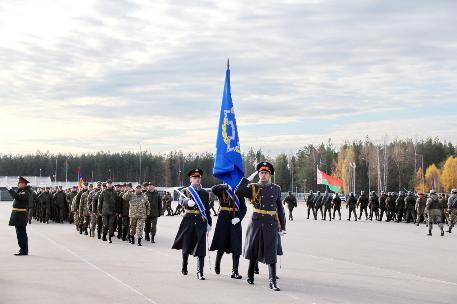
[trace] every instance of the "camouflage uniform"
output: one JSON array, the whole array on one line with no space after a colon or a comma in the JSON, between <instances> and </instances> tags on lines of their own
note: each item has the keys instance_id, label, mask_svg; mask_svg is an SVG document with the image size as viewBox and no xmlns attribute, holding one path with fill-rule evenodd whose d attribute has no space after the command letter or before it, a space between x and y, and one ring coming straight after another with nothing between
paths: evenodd
<instances>
[{"instance_id":1,"label":"camouflage uniform","mask_svg":"<svg viewBox=\"0 0 457 304\"><path fill-rule=\"evenodd\" d=\"M369 201L368 200L367 196L366 196L364 191L362 191L360 196L357 201L357 206L361 207L360 208L360 211L358 219L360 220L363 212L365 213L366 220L368 220L368 213L367 209Z\"/></svg>"},{"instance_id":2,"label":"camouflage uniform","mask_svg":"<svg viewBox=\"0 0 457 304\"><path fill-rule=\"evenodd\" d=\"M441 236L445 235L444 234L442 219L442 215L441 206L440 202L434 190L430 190L431 194L430 198L428 198L426 205L425 211L428 215L428 219L429 233L428 235L432 235L431 230L432 232L433 224L438 224L439 228L440 226L441 232Z\"/></svg>"},{"instance_id":3,"label":"camouflage uniform","mask_svg":"<svg viewBox=\"0 0 457 304\"><path fill-rule=\"evenodd\" d=\"M419 225L422 220L425 221L425 209L427 201L426 197L422 195L416 199L415 209L416 211L416 225L419 226ZM421 218L423 215L423 219Z\"/></svg>"},{"instance_id":4,"label":"camouflage uniform","mask_svg":"<svg viewBox=\"0 0 457 304\"><path fill-rule=\"evenodd\" d=\"M132 239L132 244L134 244L134 236L136 235L139 240L139 246L141 243L141 239L142 239L145 220L150 211L149 210L150 206L149 203L148 198L145 194L141 193L128 192L123 195L123 199L128 200L129 202L130 231L130 235Z\"/></svg>"},{"instance_id":5,"label":"camouflage uniform","mask_svg":"<svg viewBox=\"0 0 457 304\"><path fill-rule=\"evenodd\" d=\"M90 218L90 222L89 226L90 234L91 237L94 237L94 234L97 222L97 211L98 197L97 193L100 191L96 188L89 193L88 198L88 203Z\"/></svg>"},{"instance_id":6,"label":"camouflage uniform","mask_svg":"<svg viewBox=\"0 0 457 304\"><path fill-rule=\"evenodd\" d=\"M90 216L88 202L89 191L86 190L81 196L79 206L80 229L80 233L85 232L85 235L88 235L88 230L87 232L90 222Z\"/></svg>"},{"instance_id":7,"label":"camouflage uniform","mask_svg":"<svg viewBox=\"0 0 457 304\"><path fill-rule=\"evenodd\" d=\"M405 218L407 223L408 223L411 221L415 221L416 216L415 213L415 207L416 199L413 194L414 193L409 193L406 198L405 200L406 212Z\"/></svg>"},{"instance_id":8,"label":"camouflage uniform","mask_svg":"<svg viewBox=\"0 0 457 304\"><path fill-rule=\"evenodd\" d=\"M452 195L449 197L447 207L448 207L449 215L449 220L448 222L449 228L447 232L451 233L451 231L457 221L457 189L452 189Z\"/></svg>"},{"instance_id":9,"label":"camouflage uniform","mask_svg":"<svg viewBox=\"0 0 457 304\"><path fill-rule=\"evenodd\" d=\"M346 205L346 209L349 209L349 216L347 220L350 221L351 219L351 215L353 212L354 216L354 220L357 221L356 209L357 203L357 202L355 198L353 193L350 193L350 195L347 201Z\"/></svg>"}]
</instances>

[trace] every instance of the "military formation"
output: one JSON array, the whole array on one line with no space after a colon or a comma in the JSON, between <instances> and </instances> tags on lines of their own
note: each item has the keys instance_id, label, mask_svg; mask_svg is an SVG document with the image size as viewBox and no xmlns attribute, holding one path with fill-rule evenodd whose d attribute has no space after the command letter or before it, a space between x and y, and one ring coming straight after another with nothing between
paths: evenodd
<instances>
[{"instance_id":1,"label":"military formation","mask_svg":"<svg viewBox=\"0 0 457 304\"><path fill-rule=\"evenodd\" d=\"M444 224L448 225L447 232L451 233L454 226L457 220L457 189L452 189L450 194L439 194L434 190L430 190L429 194L408 192L381 192L379 198L374 190L367 196L365 191L361 191L360 195L356 197L352 191L346 199L346 208L350 212L347 219L349 222L353 218L354 221L361 220L363 216L366 221L382 221L385 215L385 222L408 223L413 223L418 226L423 222L428 228L428 236L432 235L433 223L439 226L441 236L444 236ZM321 220L327 220L326 215L328 210L328 221L335 220L335 215L337 211L339 219L341 221L341 207L342 201L340 195L336 193L332 195L326 192L323 195L319 190L315 195L311 190L306 198L307 214L307 219L312 219L317 220L320 210ZM333 216L330 215L333 208ZM359 212L357 217L357 208Z\"/></svg>"},{"instance_id":2,"label":"military formation","mask_svg":"<svg viewBox=\"0 0 457 304\"><path fill-rule=\"evenodd\" d=\"M28 255L28 243L26 228L33 218L41 222L72 223L80 234L111 243L117 232L117 238L135 245L142 246L142 239L155 243L158 218L166 213L170 216L184 214L171 249L182 251L181 274L188 275L188 261L190 254L197 259L197 279L205 280L204 267L207 250L216 252L215 273L219 275L224 254L232 254L232 279L241 279L239 264L241 254L248 260L247 283L254 284L254 275L259 273L259 262L267 264L269 272L269 288L278 292L277 260L283 253L280 239L286 232L285 204L289 212L289 220L294 221L293 209L297 207L297 199L291 192L281 201L281 188L270 181L275 169L268 161L257 164L257 171L247 178L243 178L235 190L224 184L213 186L210 192L203 188L201 182L203 174L202 169L193 169L188 173L190 186L176 189L180 196L177 208L173 211L171 193L165 192L163 198L150 182L133 188L131 184L114 185L111 180L94 185L85 183L80 189L73 187L65 192L61 187L38 189L35 193L24 178L19 177L17 190L8 189L14 199L10 225L15 226L20 250L14 255ZM428 228L428 235L432 235L433 225L437 225L444 236L444 224L448 225L447 232L451 233L457 221L457 189L452 189L450 194L439 194L432 189L429 194L408 192L381 192L379 198L374 190L367 195L363 190L358 196L351 192L348 196L310 191L306 198L307 219L329 221L341 218L342 203L346 202L349 213L347 220L384 221L389 222L423 224ZM245 234L244 247L242 241L242 222L246 215L248 201L253 207L253 212ZM209 243L208 234L215 226L213 239ZM219 202L219 214L214 209L215 197ZM211 218L219 215L214 226ZM258 182L252 181L258 174Z\"/></svg>"}]
</instances>

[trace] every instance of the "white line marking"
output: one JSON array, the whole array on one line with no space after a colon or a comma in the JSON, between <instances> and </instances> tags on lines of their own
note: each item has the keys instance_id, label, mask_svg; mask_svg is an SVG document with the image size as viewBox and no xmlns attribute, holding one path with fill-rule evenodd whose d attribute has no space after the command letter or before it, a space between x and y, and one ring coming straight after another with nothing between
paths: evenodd
<instances>
[{"instance_id":1,"label":"white line marking","mask_svg":"<svg viewBox=\"0 0 457 304\"><path fill-rule=\"evenodd\" d=\"M41 237L45 239L53 244L57 247L66 251L72 255L85 263L91 267L101 272L110 278L142 297L148 302L154 304L158 304L158 303L148 297L133 287L122 281L116 277L105 271L99 267L80 256L65 246L60 244L41 233L36 231L33 231L34 234L38 234Z\"/></svg>"}]
</instances>

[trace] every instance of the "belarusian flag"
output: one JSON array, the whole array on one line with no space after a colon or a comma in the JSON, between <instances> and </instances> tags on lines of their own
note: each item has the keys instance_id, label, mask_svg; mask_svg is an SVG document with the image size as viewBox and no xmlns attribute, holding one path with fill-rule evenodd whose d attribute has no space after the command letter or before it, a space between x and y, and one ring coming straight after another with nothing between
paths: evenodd
<instances>
[{"instance_id":1,"label":"belarusian flag","mask_svg":"<svg viewBox=\"0 0 457 304\"><path fill-rule=\"evenodd\" d=\"M343 187L343 181L339 179L333 177L321 171L317 167L317 184L323 184L328 186L331 191L336 192L340 192L342 187Z\"/></svg>"}]
</instances>

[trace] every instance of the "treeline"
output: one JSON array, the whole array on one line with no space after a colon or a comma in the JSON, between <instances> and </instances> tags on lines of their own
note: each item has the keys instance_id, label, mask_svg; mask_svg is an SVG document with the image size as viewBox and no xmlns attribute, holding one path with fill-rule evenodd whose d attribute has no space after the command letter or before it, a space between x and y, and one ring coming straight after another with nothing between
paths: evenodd
<instances>
[{"instance_id":1,"label":"treeline","mask_svg":"<svg viewBox=\"0 0 457 304\"><path fill-rule=\"evenodd\" d=\"M367 190L379 190L390 191L409 190L428 191L431 187L441 191L447 191L457 186L457 157L456 148L452 143L430 138L416 142L411 139L397 140L384 144L376 144L367 138L360 141L348 142L337 149L330 140L319 145L306 145L293 154L280 153L274 157L264 154L262 150L250 149L243 154L246 175L253 172L257 162L264 160L271 161L275 167L274 182L280 185L284 191L291 190L300 192L312 190L325 191L325 186L316 185L316 168L344 180L344 192ZM159 186L169 186L186 185L188 181L186 173L192 168L199 167L205 170L204 185L208 187L220 182L211 175L215 156L211 153L195 154L184 154L178 151L165 154L154 154L147 152L138 153L128 152L116 153L102 152L76 155L72 154L54 154L38 152L34 154L22 155L0 155L0 176L5 175L51 176L54 181L56 174L58 181L76 181L77 171L80 167L81 176L90 182L109 179L116 181L149 181Z\"/></svg>"}]
</instances>

